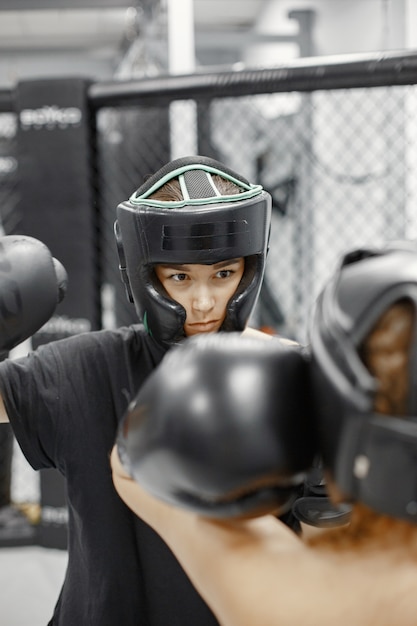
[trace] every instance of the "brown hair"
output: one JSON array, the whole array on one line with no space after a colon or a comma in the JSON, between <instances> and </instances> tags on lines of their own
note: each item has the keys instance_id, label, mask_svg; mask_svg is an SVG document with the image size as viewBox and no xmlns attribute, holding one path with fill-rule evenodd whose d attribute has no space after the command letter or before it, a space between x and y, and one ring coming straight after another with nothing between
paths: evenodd
<instances>
[{"instance_id":1,"label":"brown hair","mask_svg":"<svg viewBox=\"0 0 417 626\"><path fill-rule=\"evenodd\" d=\"M180 185L178 179L173 179L165 184L153 194L149 196L149 199L169 202L170 201L179 201L183 200L183 197ZM244 189L238 186L231 181L225 179L218 175L213 175L212 178L219 192L223 195L231 195L244 192Z\"/></svg>"}]
</instances>

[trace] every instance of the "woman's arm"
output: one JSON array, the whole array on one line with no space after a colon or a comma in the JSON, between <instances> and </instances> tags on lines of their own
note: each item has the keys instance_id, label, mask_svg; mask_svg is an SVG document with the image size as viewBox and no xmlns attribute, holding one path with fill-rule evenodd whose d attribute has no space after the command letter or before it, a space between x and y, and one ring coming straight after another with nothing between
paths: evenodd
<instances>
[{"instance_id":1,"label":"woman's arm","mask_svg":"<svg viewBox=\"0 0 417 626\"><path fill-rule=\"evenodd\" d=\"M158 532L174 553L196 588L211 608L223 626L252 626L256 624L267 626L279 623L297 624L297 609L288 622L280 622L295 598L297 606L303 604L295 593L300 582L298 573L294 570L294 565L306 550L302 542L287 527L272 516L237 522L223 522L211 520L164 503L152 497L127 475L120 461L115 447L111 457L114 483L120 496L134 512Z\"/></svg>"},{"instance_id":2,"label":"woman's arm","mask_svg":"<svg viewBox=\"0 0 417 626\"><path fill-rule=\"evenodd\" d=\"M5 407L3 399L1 393L0 395L0 423L6 423L9 421L7 413Z\"/></svg>"}]
</instances>

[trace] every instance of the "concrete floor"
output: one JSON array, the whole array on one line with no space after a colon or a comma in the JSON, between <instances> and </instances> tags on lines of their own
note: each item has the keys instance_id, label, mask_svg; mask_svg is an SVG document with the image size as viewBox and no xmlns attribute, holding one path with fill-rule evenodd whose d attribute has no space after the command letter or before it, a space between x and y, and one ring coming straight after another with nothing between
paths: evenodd
<instances>
[{"instance_id":1,"label":"concrete floor","mask_svg":"<svg viewBox=\"0 0 417 626\"><path fill-rule=\"evenodd\" d=\"M0 510L0 626L46 626L51 618L64 578L67 561L67 554L65 550L59 550L38 546L36 541L29 538L22 542L28 545L10 548L4 534L4 508ZM18 503L36 503L39 499L39 474L30 468L15 442L13 454L13 467L11 488L13 500ZM30 505L25 507L27 514L32 513ZM12 526L10 531L12 535L16 528ZM19 544L12 540L11 545L15 546Z\"/></svg>"},{"instance_id":2,"label":"concrete floor","mask_svg":"<svg viewBox=\"0 0 417 626\"><path fill-rule=\"evenodd\" d=\"M8 548L0 548L0 626L46 626L51 617L64 577L67 560L67 555L65 551L33 546L28 547Z\"/></svg>"}]
</instances>

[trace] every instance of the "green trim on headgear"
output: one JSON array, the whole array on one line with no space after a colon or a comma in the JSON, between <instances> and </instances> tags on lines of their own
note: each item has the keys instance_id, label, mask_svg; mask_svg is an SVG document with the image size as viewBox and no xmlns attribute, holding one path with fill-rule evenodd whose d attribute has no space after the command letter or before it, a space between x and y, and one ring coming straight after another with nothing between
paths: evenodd
<instances>
[{"instance_id":1,"label":"green trim on headgear","mask_svg":"<svg viewBox=\"0 0 417 626\"><path fill-rule=\"evenodd\" d=\"M147 311L145 311L143 317L143 323L145 330L151 337L153 336L152 333L151 329L149 328L148 321L147 317L148 319Z\"/></svg>"},{"instance_id":2,"label":"green trim on headgear","mask_svg":"<svg viewBox=\"0 0 417 626\"><path fill-rule=\"evenodd\" d=\"M159 180L149 189L145 193L138 197L136 193L132 194L129 200L133 205L144 205L163 208L172 207L172 208L192 205L197 206L211 204L215 204L221 202L232 202L249 199L261 193L264 188L260 185L256 185L248 184L219 169L205 165L199 164L193 164L180 167L170 172ZM219 195L213 184L213 190L216 195L209 197L191 199L187 197L179 201L165 201L148 199L153 194L169 181L175 178L179 178L184 197L184 185L181 178L184 173L188 171L192 171L197 169L202 170L209 174L213 174L218 175L245 190L240 193L229 195Z\"/></svg>"}]
</instances>

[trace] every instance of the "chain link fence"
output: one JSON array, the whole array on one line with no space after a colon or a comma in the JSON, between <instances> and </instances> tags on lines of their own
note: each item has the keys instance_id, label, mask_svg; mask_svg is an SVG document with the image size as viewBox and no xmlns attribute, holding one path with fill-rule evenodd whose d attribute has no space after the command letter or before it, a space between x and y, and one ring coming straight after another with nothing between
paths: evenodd
<instances>
[{"instance_id":1,"label":"chain link fence","mask_svg":"<svg viewBox=\"0 0 417 626\"><path fill-rule=\"evenodd\" d=\"M98 199L102 217L104 282L114 289L112 302L117 308L114 324L134 320L134 313L120 291L112 230L117 202L127 198L142 182L145 177L172 157L188 154L188 146L195 146L196 152L217 158L247 177L252 183L261 183L273 196L273 220L265 283L252 323L305 343L308 339L308 326L316 297L343 253L353 248L378 246L392 240L417 237L417 214L415 208L417 153L416 85L411 84L373 86L373 74L369 75L369 87L363 86L364 76L359 77L360 88L322 88L319 70L313 87L298 91L278 92L259 93L258 74L253 72L253 96L249 79L242 92L235 86L233 96L218 97L216 88L202 99L189 97L193 88L187 88L187 98L182 98L181 87L164 100L157 90L165 85L155 80L152 94L157 101L156 105L141 104L139 95L137 105L105 107L98 110ZM218 82L220 89L226 75L219 75Z\"/></svg>"}]
</instances>

